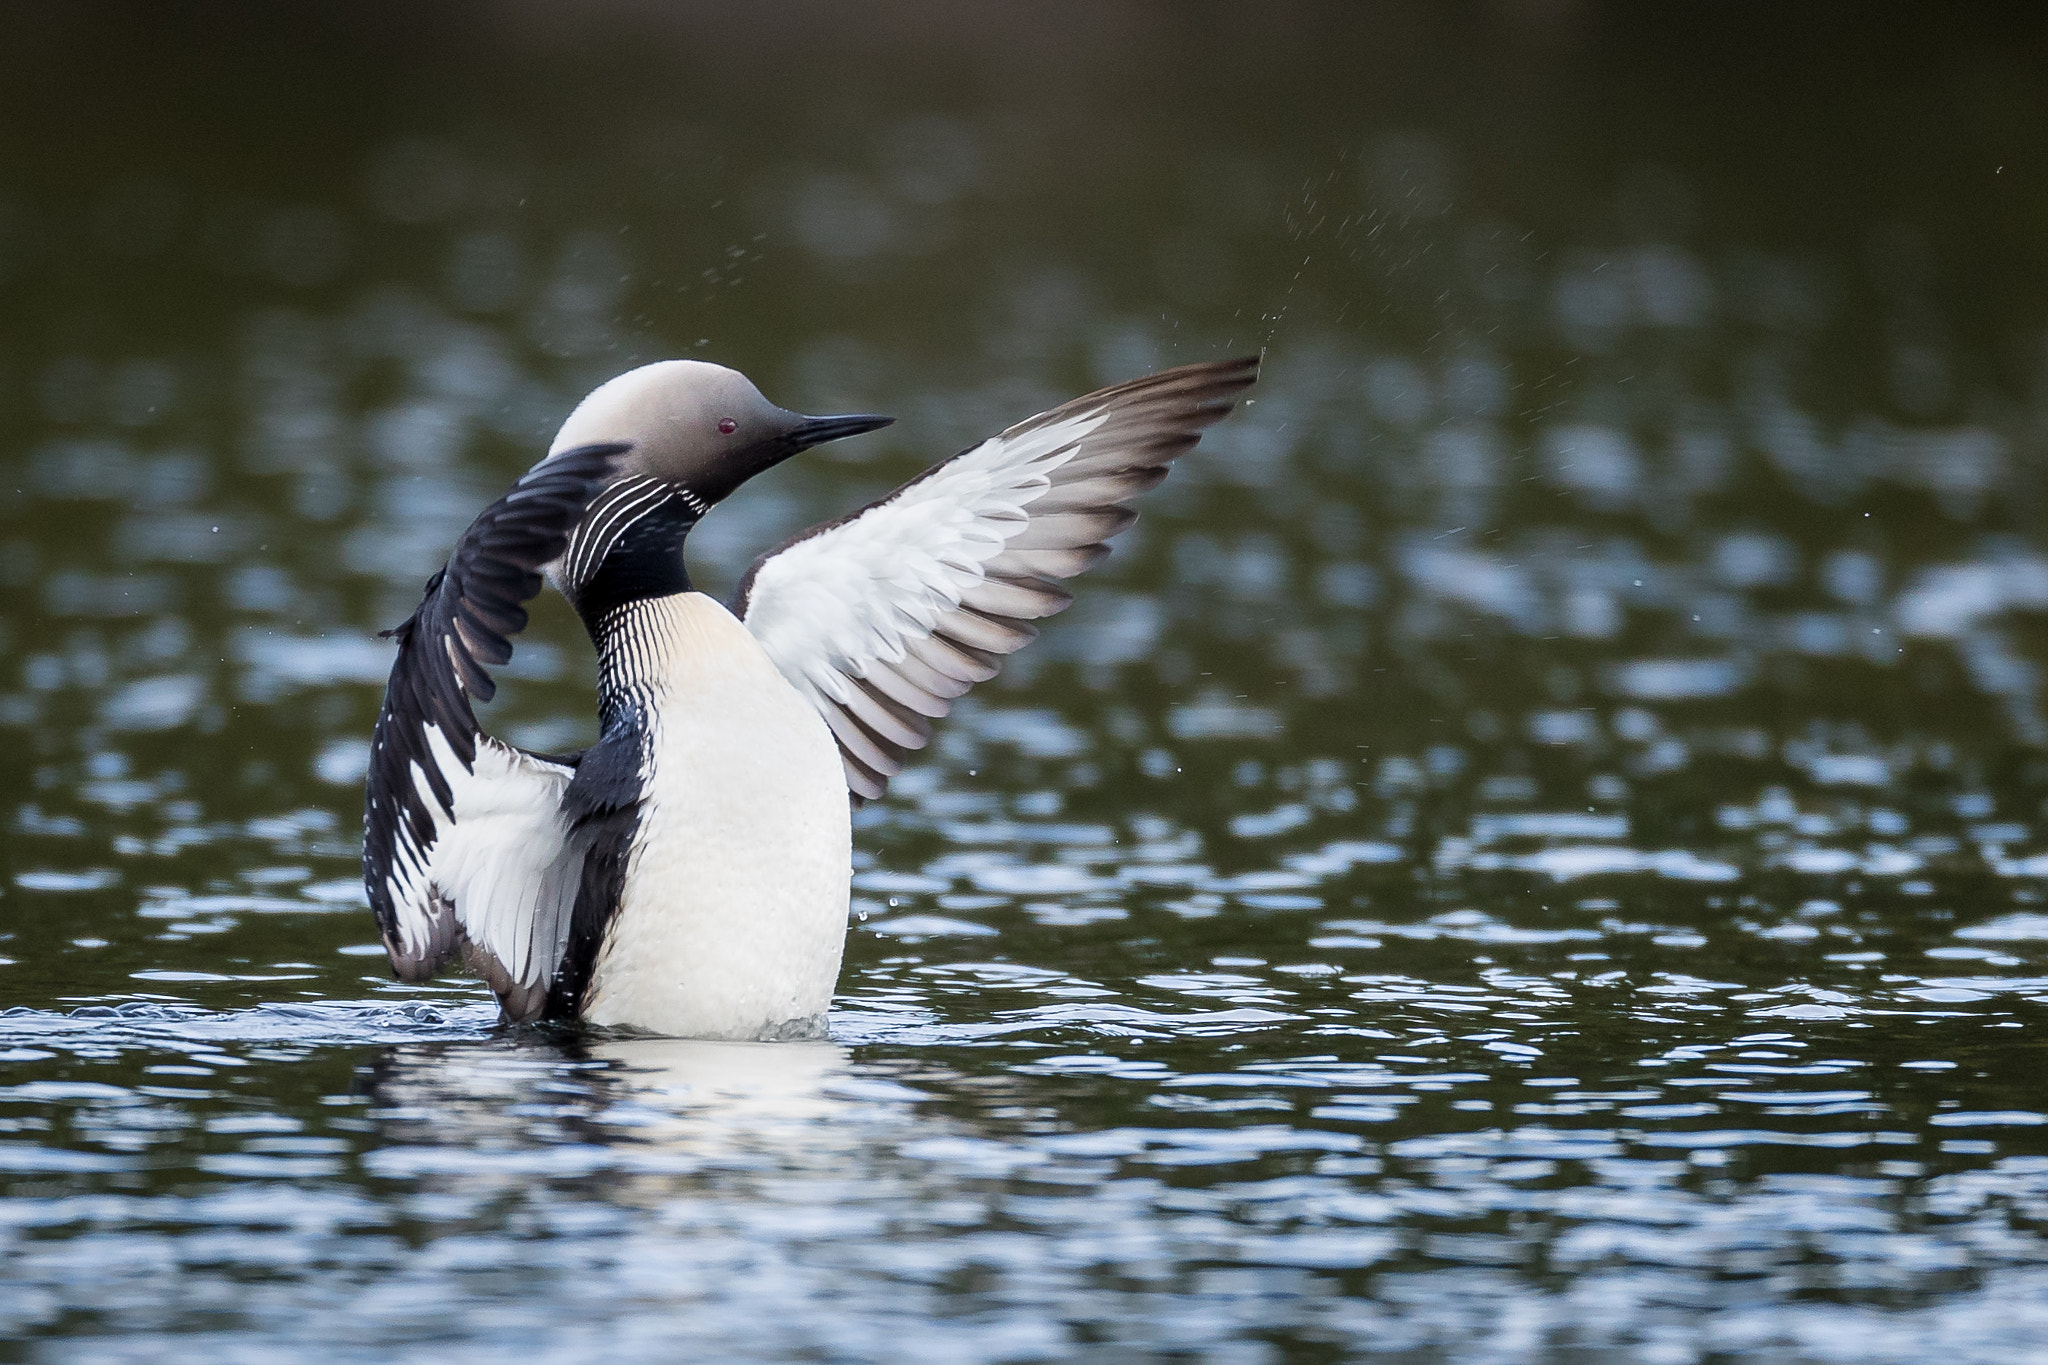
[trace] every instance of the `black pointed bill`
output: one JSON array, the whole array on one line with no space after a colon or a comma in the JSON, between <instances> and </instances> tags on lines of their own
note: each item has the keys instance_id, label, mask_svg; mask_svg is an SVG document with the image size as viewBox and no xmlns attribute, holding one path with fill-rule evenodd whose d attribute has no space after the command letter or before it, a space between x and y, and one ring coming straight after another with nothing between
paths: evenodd
<instances>
[{"instance_id":1,"label":"black pointed bill","mask_svg":"<svg viewBox=\"0 0 2048 1365\"><path fill-rule=\"evenodd\" d=\"M889 416L869 414L854 414L803 418L801 423L784 438L794 452L825 443L869 432L892 424L895 419Z\"/></svg>"}]
</instances>

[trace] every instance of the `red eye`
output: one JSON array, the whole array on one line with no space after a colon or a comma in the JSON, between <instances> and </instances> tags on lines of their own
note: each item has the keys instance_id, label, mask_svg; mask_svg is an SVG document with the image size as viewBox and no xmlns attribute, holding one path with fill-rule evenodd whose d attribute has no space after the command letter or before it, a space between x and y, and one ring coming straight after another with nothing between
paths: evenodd
<instances>
[{"instance_id":1,"label":"red eye","mask_svg":"<svg viewBox=\"0 0 2048 1365\"><path fill-rule=\"evenodd\" d=\"M728 435L733 434L737 429L737 424L735 420L729 417L720 419L717 425L718 432Z\"/></svg>"}]
</instances>

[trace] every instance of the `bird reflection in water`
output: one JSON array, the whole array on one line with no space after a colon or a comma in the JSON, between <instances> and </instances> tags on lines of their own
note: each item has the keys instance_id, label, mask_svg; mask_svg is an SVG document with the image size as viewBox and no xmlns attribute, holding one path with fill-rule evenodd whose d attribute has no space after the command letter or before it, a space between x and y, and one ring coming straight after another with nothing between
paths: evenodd
<instances>
[{"instance_id":1,"label":"bird reflection in water","mask_svg":"<svg viewBox=\"0 0 2048 1365\"><path fill-rule=\"evenodd\" d=\"M698 1170L829 1165L857 1149L929 1132L912 1110L921 1092L853 1065L846 1049L832 1042L751 1043L522 1031L485 1045L451 1043L396 1046L377 1057L367 1081L369 1115L390 1143L364 1157L373 1173L394 1176L566 1177L616 1171L683 1174Z\"/></svg>"}]
</instances>

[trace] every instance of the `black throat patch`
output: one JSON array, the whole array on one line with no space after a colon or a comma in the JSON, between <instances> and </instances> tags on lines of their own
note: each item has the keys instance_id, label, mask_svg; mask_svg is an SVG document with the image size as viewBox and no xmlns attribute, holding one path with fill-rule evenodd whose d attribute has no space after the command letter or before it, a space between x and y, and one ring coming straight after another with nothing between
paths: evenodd
<instances>
[{"instance_id":1,"label":"black throat patch","mask_svg":"<svg viewBox=\"0 0 2048 1365\"><path fill-rule=\"evenodd\" d=\"M572 590L575 607L595 639L598 624L626 603L691 591L683 556L684 541L705 510L705 503L688 488L643 478L620 481L594 501L564 556L564 576Z\"/></svg>"}]
</instances>

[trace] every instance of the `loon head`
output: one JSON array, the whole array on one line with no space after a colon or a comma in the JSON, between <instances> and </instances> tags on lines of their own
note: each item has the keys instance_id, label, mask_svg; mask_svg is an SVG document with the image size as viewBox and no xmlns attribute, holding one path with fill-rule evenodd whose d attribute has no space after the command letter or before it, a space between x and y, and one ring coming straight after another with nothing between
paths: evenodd
<instances>
[{"instance_id":1,"label":"loon head","mask_svg":"<svg viewBox=\"0 0 2048 1365\"><path fill-rule=\"evenodd\" d=\"M750 478L812 446L887 426L894 418L865 414L813 417L785 410L768 401L751 381L735 370L702 361L670 360L646 365L611 379L588 395L569 416L549 450L551 455L591 444L615 442L631 446L617 468L619 478L648 477L676 487L699 513L723 499Z\"/></svg>"},{"instance_id":2,"label":"loon head","mask_svg":"<svg viewBox=\"0 0 2048 1365\"><path fill-rule=\"evenodd\" d=\"M621 603L690 590L682 552L684 537L702 516L751 477L814 445L886 426L893 418L866 414L816 417L791 412L770 403L746 377L729 368L699 361L669 360L634 369L599 386L570 414L550 448L550 457L591 445L614 444L626 447L607 486L593 497L561 557L546 567L549 579L568 597L590 627Z\"/></svg>"}]
</instances>

